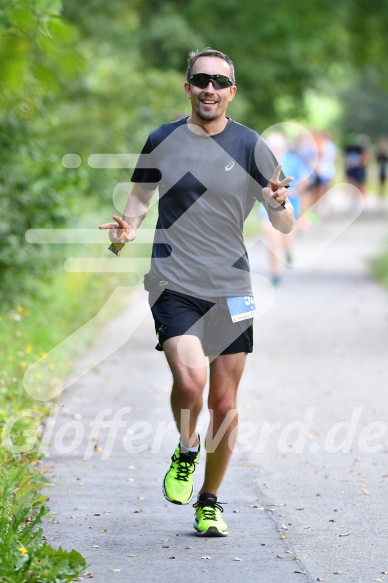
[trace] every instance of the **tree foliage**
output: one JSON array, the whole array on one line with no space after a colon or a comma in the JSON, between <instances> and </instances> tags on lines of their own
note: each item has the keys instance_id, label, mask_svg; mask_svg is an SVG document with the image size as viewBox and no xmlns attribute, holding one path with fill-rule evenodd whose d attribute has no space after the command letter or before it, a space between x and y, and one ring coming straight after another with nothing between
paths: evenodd
<instances>
[{"instance_id":1,"label":"tree foliage","mask_svg":"<svg viewBox=\"0 0 388 583\"><path fill-rule=\"evenodd\" d=\"M39 113L46 96L57 93L64 82L75 74L81 67L81 56L72 49L77 35L75 29L60 18L61 3L57 0L22 0L5 2L1 5L0 32L0 76L1 80L0 91L0 100L3 114L30 119Z\"/></svg>"},{"instance_id":2,"label":"tree foliage","mask_svg":"<svg viewBox=\"0 0 388 583\"><path fill-rule=\"evenodd\" d=\"M306 88L316 87L323 77L330 76L332 69L337 70L339 64L346 75L352 67L358 68L368 66L376 67L381 83L388 79L385 55L385 34L384 27L388 17L388 0L379 0L371 4L365 0L302 0L296 3L286 0L251 2L244 0L214 0L210 3L204 0L192 0L188 3L178 0L170 0L166 3L159 0L144 0L141 7L141 13L145 55L150 62L161 67L176 67L179 58L178 66L183 72L186 43L191 41L191 47L213 46L229 54L237 65L237 81L250 106L245 120L258 125L273 123L277 115L277 102L287 95L290 115L300 115ZM177 48L176 43L180 36L178 16L186 22L185 39ZM170 16L168 35L164 35L166 15ZM176 28L173 45L169 43L173 24ZM198 43L192 42L199 37Z\"/></svg>"},{"instance_id":3,"label":"tree foliage","mask_svg":"<svg viewBox=\"0 0 388 583\"><path fill-rule=\"evenodd\" d=\"M48 104L58 96L67 82L80 72L83 58L74 48L76 37L75 29L60 18L60 2L53 0L22 0L2 3L0 25L0 112L0 134L2 158L0 173L0 211L2 219L0 227L0 245L2 250L0 262L0 275L2 299L10 300L23 290L31 290L33 282L49 270L48 254L26 244L24 235L28 228L61 224L73 206L75 181L73 177L65 176L61 162L61 152L55 143L51 143L51 135L55 130L55 123L48 115Z\"/></svg>"}]
</instances>

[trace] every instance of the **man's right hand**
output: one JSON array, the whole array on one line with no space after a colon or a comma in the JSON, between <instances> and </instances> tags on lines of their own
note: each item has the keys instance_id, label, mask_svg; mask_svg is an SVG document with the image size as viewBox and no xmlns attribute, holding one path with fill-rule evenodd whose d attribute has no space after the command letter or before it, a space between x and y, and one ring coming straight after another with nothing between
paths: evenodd
<instances>
[{"instance_id":1,"label":"man's right hand","mask_svg":"<svg viewBox=\"0 0 388 583\"><path fill-rule=\"evenodd\" d=\"M117 222L113 223L108 223L100 225L99 229L103 230L105 229L109 229L109 237L112 243L117 243L124 244L134 240L136 236L136 229L132 226L122 218L116 215L112 218Z\"/></svg>"}]
</instances>

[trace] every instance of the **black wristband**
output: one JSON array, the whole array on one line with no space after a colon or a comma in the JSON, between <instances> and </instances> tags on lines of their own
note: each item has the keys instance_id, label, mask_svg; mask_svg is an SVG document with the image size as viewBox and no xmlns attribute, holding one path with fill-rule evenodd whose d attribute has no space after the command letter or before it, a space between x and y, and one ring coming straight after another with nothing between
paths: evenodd
<instances>
[{"instance_id":1,"label":"black wristband","mask_svg":"<svg viewBox=\"0 0 388 583\"><path fill-rule=\"evenodd\" d=\"M277 212L282 210L286 208L286 201L282 201L284 202L280 203L278 207L273 207L267 203L266 206L268 211L269 208L269 210Z\"/></svg>"}]
</instances>

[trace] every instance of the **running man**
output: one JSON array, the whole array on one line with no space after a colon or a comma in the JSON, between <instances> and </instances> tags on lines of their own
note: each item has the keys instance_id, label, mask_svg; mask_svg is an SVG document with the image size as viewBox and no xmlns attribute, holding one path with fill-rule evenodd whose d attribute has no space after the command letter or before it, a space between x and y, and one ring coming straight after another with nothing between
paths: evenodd
<instances>
[{"instance_id":1,"label":"running man","mask_svg":"<svg viewBox=\"0 0 388 583\"><path fill-rule=\"evenodd\" d=\"M226 116L228 104L234 99L237 90L233 63L224 53L211 49L189 53L185 93L191 104L191 115L159 127L149 135L132 178L134 183L122 217L114 216L114 221L99 227L108 230L113 245L135 240L137 230L145 217L155 190L159 188L158 218L154 239L150 271L144 281L154 319L158 342L157 349L163 351L172 373L171 407L180 437L163 483L163 492L167 500L177 505L188 504L193 496L193 474L200 457L200 438L196 430L198 417L203 405L203 394L207 378L207 356L209 360L209 402L210 422L205 442L207 452L204 481L194 504L195 512L194 526L199 536L227 536L227 526L221 515L223 509L217 498L237 436L237 391L248 353L252 353L253 341L252 326L254 307L248 258L242 235L244 221L257 200L263 203L274 227L285 233L291 232L294 224L293 210L286 196L286 190L293 177L286 178L272 153L258 134Z\"/></svg>"}]
</instances>

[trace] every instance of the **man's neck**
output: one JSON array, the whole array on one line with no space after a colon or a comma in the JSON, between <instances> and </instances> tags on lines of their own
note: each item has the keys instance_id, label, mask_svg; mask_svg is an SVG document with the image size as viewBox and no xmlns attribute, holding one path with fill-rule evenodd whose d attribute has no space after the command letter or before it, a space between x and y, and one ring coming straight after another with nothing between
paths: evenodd
<instances>
[{"instance_id":1,"label":"man's neck","mask_svg":"<svg viewBox=\"0 0 388 583\"><path fill-rule=\"evenodd\" d=\"M225 117L215 120L208 121L203 120L197 116L192 114L187 120L187 124L191 124L192 125L197 126L204 132L209 135L215 135L220 133L224 130L228 123L229 119Z\"/></svg>"}]
</instances>

